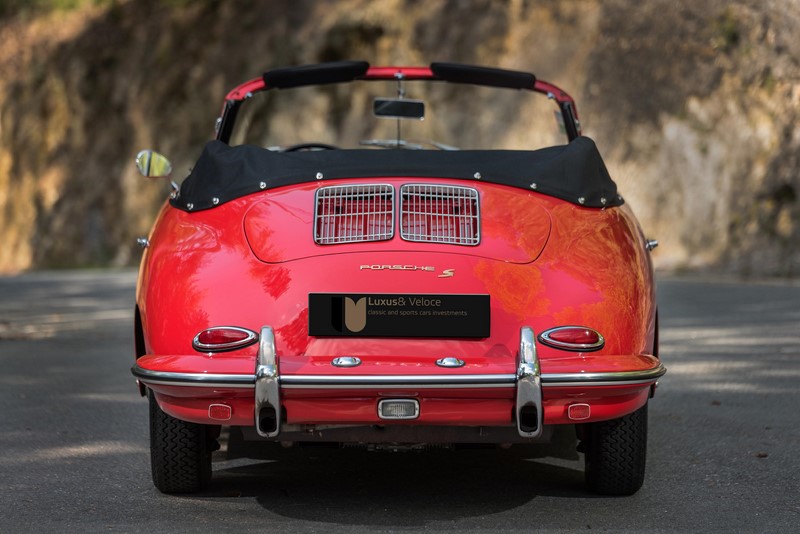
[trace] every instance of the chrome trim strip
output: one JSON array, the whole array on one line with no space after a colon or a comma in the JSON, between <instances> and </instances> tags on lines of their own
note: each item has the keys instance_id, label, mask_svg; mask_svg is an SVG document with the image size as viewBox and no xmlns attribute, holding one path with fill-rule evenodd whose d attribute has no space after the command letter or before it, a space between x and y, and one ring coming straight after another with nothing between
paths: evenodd
<instances>
[{"instance_id":1,"label":"chrome trim strip","mask_svg":"<svg viewBox=\"0 0 800 534\"><path fill-rule=\"evenodd\" d=\"M442 383L421 383L394 382L390 383L363 383L359 384L355 383L339 384L282 384L282 389L314 389L335 390L339 389L356 390L367 390L382 389L405 390L449 389L510 389L515 387L515 383L458 383L454 384Z\"/></svg>"},{"instance_id":2,"label":"chrome trim strip","mask_svg":"<svg viewBox=\"0 0 800 534\"><path fill-rule=\"evenodd\" d=\"M281 383L284 388L301 387L375 387L379 386L396 387L400 386L421 387L461 387L465 386L500 387L512 387L516 381L516 376L512 374L476 374L474 375L357 375L353 376L333 375L286 375L281 378Z\"/></svg>"},{"instance_id":3,"label":"chrome trim strip","mask_svg":"<svg viewBox=\"0 0 800 534\"><path fill-rule=\"evenodd\" d=\"M564 383L572 385L585 384L598 385L598 383L609 383L613 384L632 383L653 382L666 373L667 369L660 362L657 367L645 370L610 372L584 373L560 373L546 374L542 375L542 379L545 385L553 385L556 383Z\"/></svg>"},{"instance_id":4,"label":"chrome trim strip","mask_svg":"<svg viewBox=\"0 0 800 534\"><path fill-rule=\"evenodd\" d=\"M136 364L131 369L132 375L145 384L168 385L198 387L253 388L255 379L253 375L225 374L193 373L169 372L155 371L143 368Z\"/></svg>"},{"instance_id":5,"label":"chrome trim strip","mask_svg":"<svg viewBox=\"0 0 800 534\"><path fill-rule=\"evenodd\" d=\"M519 435L526 438L535 438L541 435L543 427L542 389L541 372L536 349L534 331L529 327L522 327L520 333L519 360L518 364L516 402L516 424ZM535 423L531 424L530 418L523 416L523 410L529 411L531 409L535 410ZM523 417L527 422L527 424L523 424Z\"/></svg>"},{"instance_id":6,"label":"chrome trim strip","mask_svg":"<svg viewBox=\"0 0 800 534\"><path fill-rule=\"evenodd\" d=\"M543 383L542 388L567 387L590 387L613 386L625 386L648 385L652 385L655 380L633 380L629 381L603 381L581 382L572 381L552 382Z\"/></svg>"},{"instance_id":7,"label":"chrome trim strip","mask_svg":"<svg viewBox=\"0 0 800 534\"><path fill-rule=\"evenodd\" d=\"M462 387L485 388L496 388L515 387L518 375L506 374L482 374L480 375L361 375L353 376L331 375L285 375L279 378L281 387L288 389L323 388L335 389L342 388L354 389L383 387L402 388L455 388ZM254 388L256 380L255 375L166 372L145 369L136 364L131 369L132 375L145 384L191 387ZM639 371L588 373L567 373L539 374L542 387L594 386L650 384L665 374L667 369L660 363L656 368Z\"/></svg>"},{"instance_id":8,"label":"chrome trim strip","mask_svg":"<svg viewBox=\"0 0 800 534\"><path fill-rule=\"evenodd\" d=\"M272 328L264 325L261 330L255 373L255 426L259 436L273 438L280 434L281 420L280 381L274 334ZM275 429L270 431L261 430L260 415L262 408L273 408L275 412Z\"/></svg>"},{"instance_id":9,"label":"chrome trim strip","mask_svg":"<svg viewBox=\"0 0 800 534\"><path fill-rule=\"evenodd\" d=\"M444 388L469 386L485 388L492 387L500 388L514 386L516 381L514 375L470 375L482 378L479 383L469 384L462 380L451 381L447 383L432 381L443 378L450 379L455 377L432 376L428 377L408 376L369 376L351 377L304 375L286 375L281 378L282 387L294 389L322 387L333 388L372 388L383 385L394 387L435 388ZM161 372L145 369L136 365L130 369L135 378L146 384L170 385L190 387L254 388L255 379L254 375ZM606 373L576 373L540 374L543 387L626 385L631 385L652 383L667 372L663 364L653 369L641 371ZM469 378L470 374L462 377Z\"/></svg>"}]
</instances>

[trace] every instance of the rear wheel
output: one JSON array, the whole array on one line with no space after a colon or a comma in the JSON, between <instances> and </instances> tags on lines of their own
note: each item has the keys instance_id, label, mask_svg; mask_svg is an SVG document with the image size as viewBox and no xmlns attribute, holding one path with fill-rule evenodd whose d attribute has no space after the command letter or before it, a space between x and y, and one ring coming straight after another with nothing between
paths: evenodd
<instances>
[{"instance_id":1,"label":"rear wheel","mask_svg":"<svg viewBox=\"0 0 800 534\"><path fill-rule=\"evenodd\" d=\"M211 447L209 447L209 426L187 422L172 417L161 410L151 391L149 395L150 411L150 438L152 479L157 489L164 493L186 493L199 491L207 484L211 477Z\"/></svg>"},{"instance_id":2,"label":"rear wheel","mask_svg":"<svg viewBox=\"0 0 800 534\"><path fill-rule=\"evenodd\" d=\"M590 490L602 495L632 495L640 489L644 481L647 443L647 403L642 408L621 418L586 425L586 431L584 447L585 455L585 479Z\"/></svg>"}]
</instances>

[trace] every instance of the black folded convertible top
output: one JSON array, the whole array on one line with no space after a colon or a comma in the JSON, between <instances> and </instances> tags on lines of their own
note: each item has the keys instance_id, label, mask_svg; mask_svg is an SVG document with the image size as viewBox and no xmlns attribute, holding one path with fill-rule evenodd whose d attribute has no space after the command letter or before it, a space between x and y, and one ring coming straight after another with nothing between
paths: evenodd
<instances>
[{"instance_id":1,"label":"black folded convertible top","mask_svg":"<svg viewBox=\"0 0 800 534\"><path fill-rule=\"evenodd\" d=\"M268 189L301 183L343 178L409 177L418 178L448 178L496 183L541 193L587 207L601 208L621 205L623 201L593 141L586 137L578 137L569 144L530 151L489 150L441 151L437 150L375 149L353 149L287 152L277 152L251 145L229 146L219 141L209 141L191 173L181 185L179 194L171 202L174 207L191 212L212 208L245 195Z\"/></svg>"}]
</instances>

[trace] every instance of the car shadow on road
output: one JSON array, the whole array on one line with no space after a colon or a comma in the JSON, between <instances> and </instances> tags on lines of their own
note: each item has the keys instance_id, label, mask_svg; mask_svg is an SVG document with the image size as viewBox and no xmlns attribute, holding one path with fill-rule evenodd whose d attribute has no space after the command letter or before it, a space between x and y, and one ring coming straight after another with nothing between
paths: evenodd
<instances>
[{"instance_id":1,"label":"car shadow on road","mask_svg":"<svg viewBox=\"0 0 800 534\"><path fill-rule=\"evenodd\" d=\"M289 518L333 524L384 527L419 526L434 522L486 516L523 506L539 496L587 498L592 496L584 489L582 460L571 450L572 459L546 459L541 457L545 450L537 447L515 446L509 449L489 448L430 449L399 452L353 448L294 447L286 450L277 444L259 443L257 449L216 455L213 481L203 496L217 499L251 497L272 513ZM251 460L241 457L240 452L257 457Z\"/></svg>"}]
</instances>

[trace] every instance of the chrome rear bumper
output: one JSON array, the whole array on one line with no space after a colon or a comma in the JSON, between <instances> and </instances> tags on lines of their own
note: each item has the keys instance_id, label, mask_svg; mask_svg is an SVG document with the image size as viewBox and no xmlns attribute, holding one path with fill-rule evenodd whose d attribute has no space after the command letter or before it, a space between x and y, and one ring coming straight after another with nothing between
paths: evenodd
<instances>
[{"instance_id":1,"label":"chrome rear bumper","mask_svg":"<svg viewBox=\"0 0 800 534\"><path fill-rule=\"evenodd\" d=\"M542 389L550 387L599 386L632 386L652 384L667 371L660 363L654 368L643 370L615 372L542 374L537 354L534 331L529 327L521 328L516 374L436 375L280 375L274 335L271 327L265 326L261 329L255 374L214 374L152 371L135 364L131 373L146 386L174 386L212 388L253 389L255 401L255 426L259 435L266 438L276 438L280 433L283 416L281 409L281 390L298 389L370 389L383 388L423 390L456 388L479 389L487 388L514 389L517 433L524 438L536 438L542 434L544 413Z\"/></svg>"}]
</instances>

